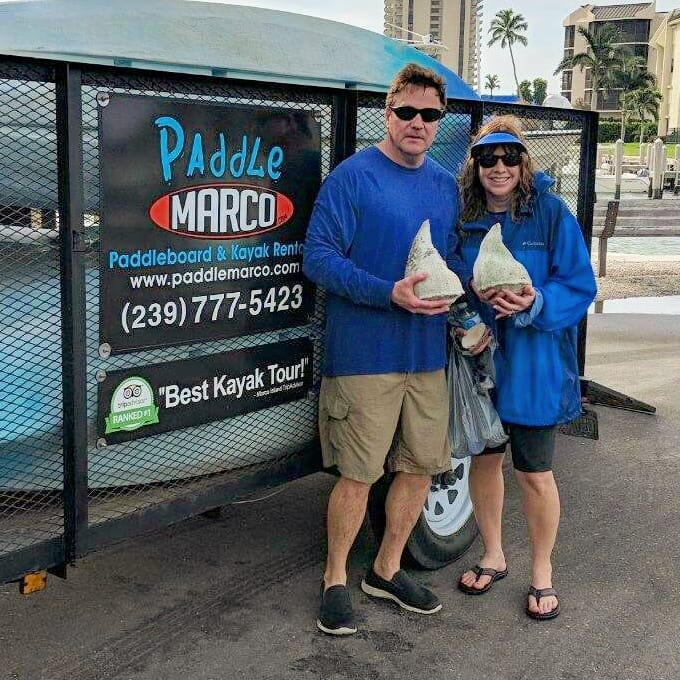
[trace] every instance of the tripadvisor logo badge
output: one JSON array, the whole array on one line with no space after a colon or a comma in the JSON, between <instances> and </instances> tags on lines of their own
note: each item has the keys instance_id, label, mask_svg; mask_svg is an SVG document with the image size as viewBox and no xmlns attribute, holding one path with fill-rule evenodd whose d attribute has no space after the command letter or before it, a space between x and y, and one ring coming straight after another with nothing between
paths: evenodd
<instances>
[{"instance_id":1,"label":"tripadvisor logo badge","mask_svg":"<svg viewBox=\"0 0 680 680\"><path fill-rule=\"evenodd\" d=\"M154 405L153 391L149 383L141 377L133 376L125 379L115 390L111 400L110 413L105 419L105 433L107 434L118 431L132 431L151 424L158 423L158 407Z\"/></svg>"}]
</instances>

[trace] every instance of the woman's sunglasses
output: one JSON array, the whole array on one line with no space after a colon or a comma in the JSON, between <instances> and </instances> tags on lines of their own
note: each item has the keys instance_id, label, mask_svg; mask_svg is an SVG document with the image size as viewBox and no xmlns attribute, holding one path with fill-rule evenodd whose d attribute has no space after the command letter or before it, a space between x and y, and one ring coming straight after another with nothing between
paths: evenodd
<instances>
[{"instance_id":1,"label":"woman's sunglasses","mask_svg":"<svg viewBox=\"0 0 680 680\"><path fill-rule=\"evenodd\" d=\"M499 159L505 167L517 167L522 161L521 155L522 149L517 146L509 146L505 147L505 155L500 155L494 154L495 147L483 147L473 152L473 157L479 164L482 168L489 169L495 167Z\"/></svg>"},{"instance_id":2,"label":"woman's sunglasses","mask_svg":"<svg viewBox=\"0 0 680 680\"><path fill-rule=\"evenodd\" d=\"M402 121L411 121L420 113L423 122L430 123L440 120L446 111L435 108L427 108L419 109L414 107L408 106L393 107L389 106L390 110Z\"/></svg>"}]
</instances>

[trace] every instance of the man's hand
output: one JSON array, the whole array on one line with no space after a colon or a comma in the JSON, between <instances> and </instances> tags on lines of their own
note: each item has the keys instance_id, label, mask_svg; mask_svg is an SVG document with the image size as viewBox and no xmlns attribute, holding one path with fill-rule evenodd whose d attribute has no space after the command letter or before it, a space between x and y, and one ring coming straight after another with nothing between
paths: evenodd
<instances>
[{"instance_id":1,"label":"man's hand","mask_svg":"<svg viewBox=\"0 0 680 680\"><path fill-rule=\"evenodd\" d=\"M522 312L531 307L536 296L534 288L530 285L525 285L519 295L509 290L503 289L497 292L491 303L496 311L496 319L506 318L516 313Z\"/></svg>"},{"instance_id":2,"label":"man's hand","mask_svg":"<svg viewBox=\"0 0 680 680\"><path fill-rule=\"evenodd\" d=\"M391 301L397 305L410 312L419 314L432 315L447 313L450 305L448 301L444 300L422 300L416 296L414 289L414 285L427 278L427 274L423 273L417 273L408 276L401 280L395 283L391 294Z\"/></svg>"}]
</instances>

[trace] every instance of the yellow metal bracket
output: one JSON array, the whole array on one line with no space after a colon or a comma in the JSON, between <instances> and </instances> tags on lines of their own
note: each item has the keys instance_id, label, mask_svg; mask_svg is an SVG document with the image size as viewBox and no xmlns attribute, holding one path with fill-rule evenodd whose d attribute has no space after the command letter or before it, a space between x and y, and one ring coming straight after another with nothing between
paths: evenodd
<instances>
[{"instance_id":1,"label":"yellow metal bracket","mask_svg":"<svg viewBox=\"0 0 680 680\"><path fill-rule=\"evenodd\" d=\"M26 574L19 580L19 589L21 594L26 595L44 590L47 586L47 570L35 572Z\"/></svg>"}]
</instances>

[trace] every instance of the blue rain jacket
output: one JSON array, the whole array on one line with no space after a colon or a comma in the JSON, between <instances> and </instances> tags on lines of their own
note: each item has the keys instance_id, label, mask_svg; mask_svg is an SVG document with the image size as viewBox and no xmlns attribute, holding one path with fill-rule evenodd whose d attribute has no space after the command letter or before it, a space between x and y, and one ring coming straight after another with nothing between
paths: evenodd
<instances>
[{"instance_id":1,"label":"blue rain jacket","mask_svg":"<svg viewBox=\"0 0 680 680\"><path fill-rule=\"evenodd\" d=\"M579 224L560 197L549 190L554 181L542 172L535 175L535 196L530 208L518 222L513 222L509 213L489 214L476 221L461 226L460 252L466 265L471 269L477 256L482 239L494 224L501 221L503 241L514 257L527 268L536 292L536 298L530 310L496 322L493 308L478 300L473 293L470 297L485 323L492 328L499 344L495 357L497 374L496 409L504 422L530 426L549 426L573 420L581 412L580 391L577 358L577 326L596 295L596 285L589 255Z\"/></svg>"}]
</instances>

